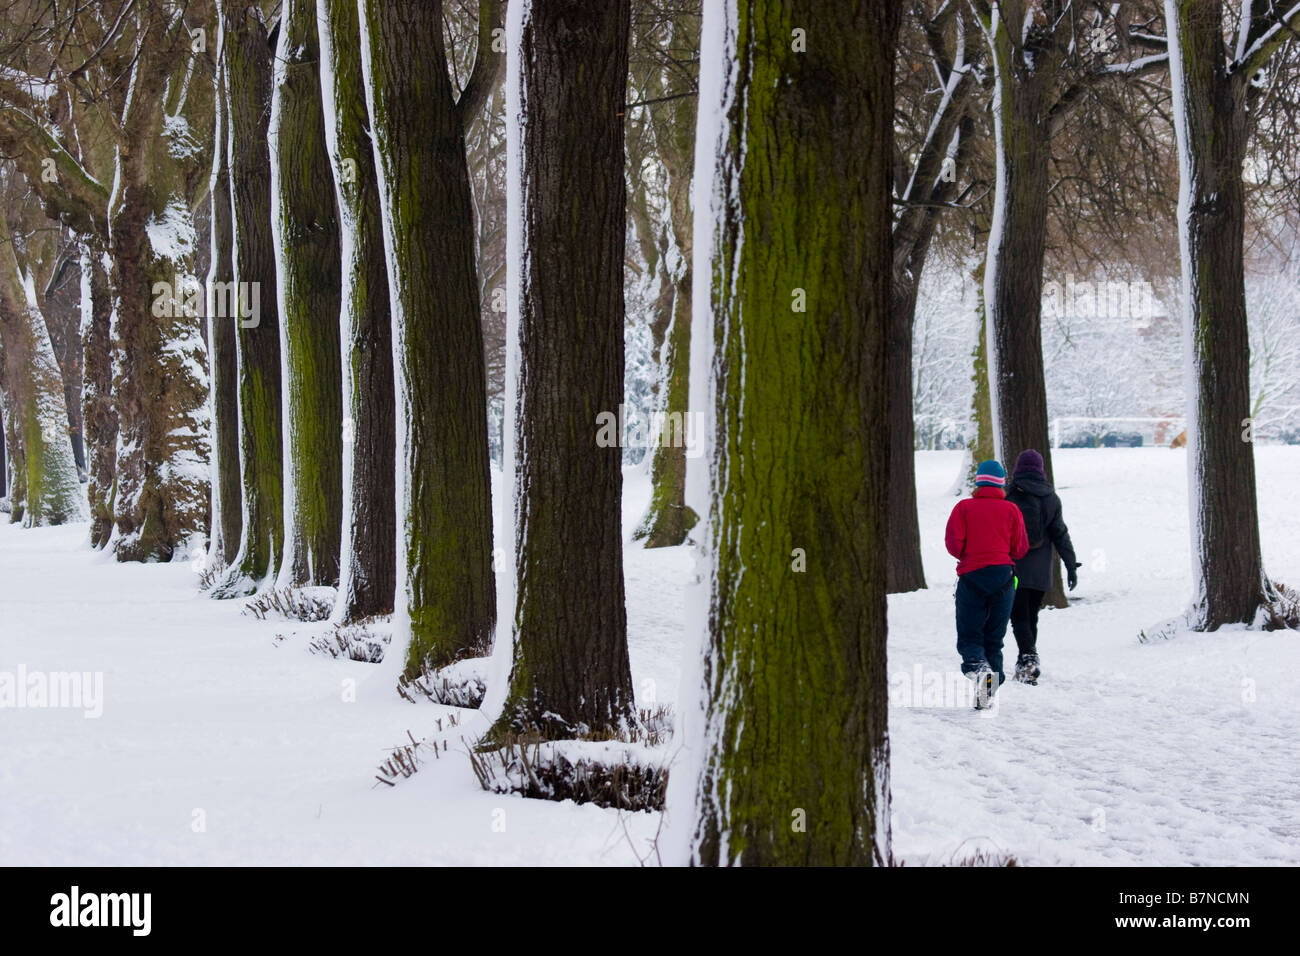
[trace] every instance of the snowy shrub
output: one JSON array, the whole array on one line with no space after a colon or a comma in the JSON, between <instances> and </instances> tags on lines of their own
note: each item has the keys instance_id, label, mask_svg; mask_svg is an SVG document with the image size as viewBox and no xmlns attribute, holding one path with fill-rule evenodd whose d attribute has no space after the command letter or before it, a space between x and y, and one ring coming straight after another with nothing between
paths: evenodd
<instances>
[{"instance_id":1,"label":"snowy shrub","mask_svg":"<svg viewBox=\"0 0 1300 956\"><path fill-rule=\"evenodd\" d=\"M1278 582L1273 582L1275 597L1262 605L1256 619L1255 623L1260 629L1268 631L1287 629L1300 630L1300 593Z\"/></svg>"},{"instance_id":2,"label":"snowy shrub","mask_svg":"<svg viewBox=\"0 0 1300 956\"><path fill-rule=\"evenodd\" d=\"M327 654L332 658L339 658L368 663L380 663L392 638L391 629L375 625L385 625L391 619L385 616L365 619L352 624L342 625L336 624L331 631L313 637L308 644L308 651L314 654Z\"/></svg>"},{"instance_id":3,"label":"snowy shrub","mask_svg":"<svg viewBox=\"0 0 1300 956\"><path fill-rule=\"evenodd\" d=\"M469 756L475 774L484 790L496 793L516 793L526 797L594 804L602 807L638 811L663 810L668 774L666 751L660 746L672 737L672 710L665 705L652 710L640 710L637 726L617 734L594 735L578 740L546 741L532 733L511 733L485 749L470 749Z\"/></svg>"},{"instance_id":4,"label":"snowy shrub","mask_svg":"<svg viewBox=\"0 0 1300 956\"><path fill-rule=\"evenodd\" d=\"M408 729L407 734L410 743L401 744L390 749L389 757L377 767L376 780L391 787L396 785L395 781L399 778L405 779L415 774L431 751L436 760L449 749L447 740L427 739L417 741ZM446 730L458 726L459 720L454 713L445 718ZM437 731L441 733L444 729L444 718L439 718L436 722Z\"/></svg>"},{"instance_id":5,"label":"snowy shrub","mask_svg":"<svg viewBox=\"0 0 1300 956\"><path fill-rule=\"evenodd\" d=\"M1018 867L1019 863L1016 857L1000 850L994 850L979 848L972 853L962 857L957 857L955 850L946 860L935 861L927 860L920 864L924 866L953 867ZM894 860L891 865L898 867L907 866L906 861L900 860Z\"/></svg>"},{"instance_id":6,"label":"snowy shrub","mask_svg":"<svg viewBox=\"0 0 1300 956\"><path fill-rule=\"evenodd\" d=\"M271 589L246 604L244 611L260 620L267 620L270 615L277 615L285 619L308 622L327 620L332 610L335 598L335 589L327 587Z\"/></svg>"},{"instance_id":7,"label":"snowy shrub","mask_svg":"<svg viewBox=\"0 0 1300 956\"><path fill-rule=\"evenodd\" d=\"M414 704L415 698L410 691L418 692L435 703L457 707L476 708L481 705L486 689L485 674L488 658L469 658L435 670L424 664L420 675L409 681L405 676L399 677L397 688L398 694Z\"/></svg>"},{"instance_id":8,"label":"snowy shrub","mask_svg":"<svg viewBox=\"0 0 1300 956\"><path fill-rule=\"evenodd\" d=\"M550 742L521 735L504 740L499 747L483 752L469 751L471 764L483 790L497 794L515 793L528 797L559 801L568 800L633 811L662 811L669 770L663 761L666 755L639 744L610 741L566 741Z\"/></svg>"}]
</instances>

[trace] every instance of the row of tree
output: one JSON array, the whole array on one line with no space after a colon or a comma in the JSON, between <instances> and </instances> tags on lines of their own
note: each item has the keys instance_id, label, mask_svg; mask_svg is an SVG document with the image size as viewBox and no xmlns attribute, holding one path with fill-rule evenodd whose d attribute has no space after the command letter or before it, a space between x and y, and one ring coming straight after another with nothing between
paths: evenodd
<instances>
[{"instance_id":1,"label":"row of tree","mask_svg":"<svg viewBox=\"0 0 1300 956\"><path fill-rule=\"evenodd\" d=\"M700 8L624 0L479 0L475 15L429 0L133 0L67 9L19 0L3 11L7 70L0 77L0 147L30 191L73 237L82 274L83 404L92 542L126 560L170 560L203 542L214 596L231 597L270 587L337 586L336 622L392 612L408 675L485 652L499 633L511 640L511 667L489 742L520 731L558 737L616 732L635 722L623 597L620 450L593 440L599 415L623 403L628 222L656 296L661 408L705 413L712 449L700 471L673 447L654 452L655 502L637 533L653 543L680 543L699 514L708 569L698 709L680 715L693 763L673 772L691 809L690 850L697 862L889 862L884 594L922 586L912 460L911 351L920 280L930 247L963 230L980 241L983 337L974 357L979 456L1039 448L1050 463L1040 313L1049 236L1088 240L1100 231L1052 209L1096 210L1098 191L1140 204L1148 180L1110 151L1056 188L1053 159L1089 136L1077 117L1120 116L1144 131L1169 101L1179 182L1178 221L1192 369L1195 627L1250 620L1273 590L1261 567L1251 447L1240 439L1251 399L1243 275L1246 151L1274 78L1288 74L1300 6L1252 3L1230 20L1223 0L1098 5L1077 0L949 0L904 11L901 1L804 5L793 0L729 1ZM49 423L69 414L32 277L44 263L14 242L1 260L6 440L29 524L79 516L73 454ZM510 623L498 630L490 481L484 293L505 274L503 432L512 510ZM488 110L504 102L504 164L494 164ZM504 213L482 201L487 181L504 171ZM500 271L483 257L490 231L505 253ZM184 307L192 288L203 288L204 309Z\"/></svg>"}]
</instances>

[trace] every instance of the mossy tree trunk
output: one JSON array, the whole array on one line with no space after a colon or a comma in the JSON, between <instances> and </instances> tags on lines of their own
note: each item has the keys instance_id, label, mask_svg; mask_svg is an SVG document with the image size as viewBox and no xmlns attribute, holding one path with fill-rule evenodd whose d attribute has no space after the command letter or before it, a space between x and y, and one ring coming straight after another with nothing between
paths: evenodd
<instances>
[{"instance_id":1,"label":"mossy tree trunk","mask_svg":"<svg viewBox=\"0 0 1300 956\"><path fill-rule=\"evenodd\" d=\"M283 511L280 352L275 256L271 228L271 193L268 131L273 52L268 35L266 14L256 5L226 2L221 5L222 27L221 53L227 103L229 172L232 188L233 272L246 318L235 316L238 369L240 458L243 501L240 547L224 582L213 592L216 597L229 597L249 593L272 574L283 551Z\"/></svg>"},{"instance_id":2,"label":"mossy tree trunk","mask_svg":"<svg viewBox=\"0 0 1300 956\"><path fill-rule=\"evenodd\" d=\"M275 64L269 140L273 163L271 179L273 240L277 254L277 286L280 315L285 485L285 549L278 581L279 586L336 585L339 579L339 554L342 519L342 408L339 327L341 250L332 176L326 145L320 81L316 0L284 0Z\"/></svg>"},{"instance_id":3,"label":"mossy tree trunk","mask_svg":"<svg viewBox=\"0 0 1300 956\"><path fill-rule=\"evenodd\" d=\"M701 438L690 430L689 385L692 290L692 220L690 202L693 167L697 96L686 94L680 68L670 72L663 68L664 58L698 64L700 12L688 5L674 12L668 29L642 29L638 42L667 48L656 58L642 52L641 100L663 100L646 106L653 135L655 156L667 174L667 223L677 255L658 264L664 273L667 294L660 297L660 308L667 312L654 324L654 352L659 361L658 410L665 423L651 452L652 498L633 536L650 548L681 545L699 518L684 500L688 444ZM648 5L639 15L651 24L656 20Z\"/></svg>"},{"instance_id":4,"label":"mossy tree trunk","mask_svg":"<svg viewBox=\"0 0 1300 956\"><path fill-rule=\"evenodd\" d=\"M691 861L707 865L884 865L890 861L886 657L886 491L888 443L884 376L891 292L893 61L900 14L899 3L806 5L790 1L726 6L725 50L704 50L701 57L735 63L724 91L711 282L714 320L707 328L714 347L712 392L716 421L707 548L712 565L703 682L706 707L701 774L693 783L696 808ZM806 312L792 310L799 289Z\"/></svg>"},{"instance_id":5,"label":"mossy tree trunk","mask_svg":"<svg viewBox=\"0 0 1300 956\"><path fill-rule=\"evenodd\" d=\"M598 414L616 413L624 395L623 268L625 245L624 122L630 19L629 0L592 5L576 0L515 1L511 9L521 46L510 51L512 94L527 105L527 117L507 116L508 124L523 122L516 154L511 156L523 193L510 195L512 224L522 221L517 267L519 364L515 396L514 467L516 579L513 654L508 693L494 732L531 732L554 738L617 730L636 719L627 647L621 531L621 448L597 444Z\"/></svg>"},{"instance_id":6,"label":"mossy tree trunk","mask_svg":"<svg viewBox=\"0 0 1300 956\"><path fill-rule=\"evenodd\" d=\"M88 490L90 510L90 544L95 549L105 548L112 534L115 489L118 418L112 395L113 367L111 332L112 306L106 255L94 245L88 243L83 246L81 261L84 283L88 283L89 303L83 302L83 318L81 330L83 357L83 417L87 452Z\"/></svg>"},{"instance_id":7,"label":"mossy tree trunk","mask_svg":"<svg viewBox=\"0 0 1300 956\"><path fill-rule=\"evenodd\" d=\"M16 474L21 474L11 497L11 520L21 520L25 527L57 525L86 518L86 509L71 446L63 382L45 322L37 304L34 284L20 269L4 204L0 201L0 350L5 367L6 412L12 426L9 436Z\"/></svg>"},{"instance_id":8,"label":"mossy tree trunk","mask_svg":"<svg viewBox=\"0 0 1300 956\"><path fill-rule=\"evenodd\" d=\"M475 255L477 239L463 128L481 108L491 66L498 58L491 48L491 3L481 3L477 63L458 101L447 71L441 2L428 0L362 0L359 6L366 93L383 222L395 351L398 539L397 639L407 634L407 675L488 651L495 624L495 609L485 367Z\"/></svg>"},{"instance_id":9,"label":"mossy tree trunk","mask_svg":"<svg viewBox=\"0 0 1300 956\"><path fill-rule=\"evenodd\" d=\"M981 258L970 271L970 285L974 292L976 319L975 323L976 333L975 344L972 350L970 433L963 456L961 470L954 483L951 493L960 496L972 491L979 462L995 456L992 428L987 355L987 319L984 304L983 280L986 262Z\"/></svg>"},{"instance_id":10,"label":"mossy tree trunk","mask_svg":"<svg viewBox=\"0 0 1300 956\"><path fill-rule=\"evenodd\" d=\"M212 530L208 565L215 570L225 567L237 554L240 540L243 504L239 462L239 439L238 368L235 317L216 313L217 291L228 288L234 280L231 193L228 159L229 122L226 111L226 91L218 52L213 158L210 186L211 203L210 260L208 277L207 312L211 420L212 424Z\"/></svg>"},{"instance_id":11,"label":"mossy tree trunk","mask_svg":"<svg viewBox=\"0 0 1300 956\"><path fill-rule=\"evenodd\" d=\"M352 0L318 0L318 21L321 31L322 82L332 78L332 86L322 88L327 124L334 123L333 134L326 138L336 149L331 158L342 240L340 329L345 423L342 452L344 488L339 595L332 616L337 623L393 612L396 562L395 408L391 319L378 187L368 129L360 48L357 4Z\"/></svg>"},{"instance_id":12,"label":"mossy tree trunk","mask_svg":"<svg viewBox=\"0 0 1300 956\"><path fill-rule=\"evenodd\" d=\"M1249 337L1244 289L1243 243L1245 211L1243 168L1250 129L1251 106L1258 96L1250 82L1285 38L1300 27L1300 13L1288 24L1272 25L1273 15L1242 23L1237 57L1230 63L1224 42L1223 0L1166 0L1166 22L1177 43L1171 43L1174 114L1182 186L1178 215L1179 222L1187 345L1193 379L1189 385L1188 471L1195 591L1189 619L1197 629L1214 630L1225 624L1252 621L1261 603L1272 597L1273 588L1264 573L1260 546L1254 458L1251 433Z\"/></svg>"}]
</instances>

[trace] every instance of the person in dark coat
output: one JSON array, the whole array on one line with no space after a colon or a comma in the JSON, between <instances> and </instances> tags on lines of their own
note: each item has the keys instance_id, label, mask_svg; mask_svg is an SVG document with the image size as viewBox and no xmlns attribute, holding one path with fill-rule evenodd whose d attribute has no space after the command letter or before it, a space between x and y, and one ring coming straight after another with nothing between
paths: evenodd
<instances>
[{"instance_id":1,"label":"person in dark coat","mask_svg":"<svg viewBox=\"0 0 1300 956\"><path fill-rule=\"evenodd\" d=\"M1003 670L1003 642L1014 597L1014 562L1027 553L1028 544L1021 512L1004 499L1005 470L999 462L988 459L978 465L974 492L955 506L946 525L945 542L949 554L958 559L957 571L959 579L955 595L957 649L962 659L962 672L976 683L976 708L984 708L1005 678Z\"/></svg>"},{"instance_id":2,"label":"person in dark coat","mask_svg":"<svg viewBox=\"0 0 1300 956\"><path fill-rule=\"evenodd\" d=\"M1007 489L1007 499L1016 505L1023 515L1029 541L1029 550L1015 565L1018 586L1011 612L1011 625L1018 649L1015 680L1035 685L1042 671L1037 646L1039 612L1045 594L1052 586L1053 550L1065 564L1069 590L1076 588L1079 564L1063 517L1060 499L1047 479L1041 454L1034 449L1026 449L1017 456L1012 479Z\"/></svg>"}]
</instances>

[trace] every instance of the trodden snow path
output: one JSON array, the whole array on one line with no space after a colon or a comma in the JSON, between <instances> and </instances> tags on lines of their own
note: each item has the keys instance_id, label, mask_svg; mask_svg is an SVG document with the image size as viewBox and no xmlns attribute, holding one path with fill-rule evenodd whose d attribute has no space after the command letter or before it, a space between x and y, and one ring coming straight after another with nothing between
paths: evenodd
<instances>
[{"instance_id":1,"label":"trodden snow path","mask_svg":"<svg viewBox=\"0 0 1300 956\"><path fill-rule=\"evenodd\" d=\"M326 626L255 620L241 613L244 601L215 602L198 593L189 565L122 565L85 549L85 526L27 530L0 523L0 672L101 672L103 715L88 720L80 709L0 707L0 864L633 864L650 853L658 817L485 794L462 753L477 726L474 715L440 734L450 749L393 789L375 782L374 767L410 732L427 737L454 709L402 701L393 691L397 665L339 661L307 653L307 636ZM919 503L929 590L890 598L890 647L894 854L911 865L961 858L980 848L1013 854L1024 864L1300 863L1300 764L1294 735L1300 708L1300 635L1234 631L1139 645L1137 631L1182 610L1189 584L1184 453L1160 449L1057 451L1061 497L1083 568L1075 607L1043 613L1039 646L1045 670L1040 687L1006 686L992 715L905 696L908 681L956 671L951 598L953 563L942 549L942 528L954 499L943 494L959 466L957 453L918 454ZM641 705L675 700L683 646L681 593L693 562L686 548L648 552L629 546L626 568L632 668ZM1258 448L1265 567L1279 580L1300 584L1300 516L1291 497L1300 485L1300 448ZM648 497L643 473L628 470L625 527L629 533Z\"/></svg>"}]
</instances>

